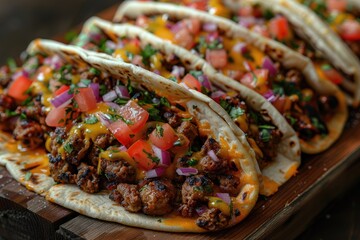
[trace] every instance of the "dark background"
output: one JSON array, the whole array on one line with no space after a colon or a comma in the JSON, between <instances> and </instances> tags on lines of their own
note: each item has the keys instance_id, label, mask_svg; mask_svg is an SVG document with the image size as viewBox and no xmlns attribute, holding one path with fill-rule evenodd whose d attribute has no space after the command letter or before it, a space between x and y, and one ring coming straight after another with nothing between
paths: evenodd
<instances>
[{"instance_id":1,"label":"dark background","mask_svg":"<svg viewBox=\"0 0 360 240\"><path fill-rule=\"evenodd\" d=\"M102 1L98 0L65 0L57 1L23 0L0 0L0 65L5 64L7 58L12 57L17 58L21 52L25 50L30 41L36 38L51 38L57 35L64 33L77 26L91 16L112 5L119 3L121 1L111 0ZM309 226L305 232L298 238L299 240L318 239L360 239L360 183L357 186L336 200L315 219L313 224Z\"/></svg>"}]
</instances>

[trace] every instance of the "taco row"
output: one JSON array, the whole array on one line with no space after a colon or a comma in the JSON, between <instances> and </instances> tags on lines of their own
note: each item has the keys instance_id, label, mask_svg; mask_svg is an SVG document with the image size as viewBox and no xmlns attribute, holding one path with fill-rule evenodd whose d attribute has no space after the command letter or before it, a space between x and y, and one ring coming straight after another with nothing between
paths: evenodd
<instances>
[{"instance_id":1,"label":"taco row","mask_svg":"<svg viewBox=\"0 0 360 240\"><path fill-rule=\"evenodd\" d=\"M164 3L125 2L119 9L114 19L118 24L95 18L88 19L81 33L71 46L48 40L34 40L23 55L19 67L13 61L0 69L0 164L5 165L14 177L30 189L46 196L48 200L95 218L150 229L181 232L198 232L219 230L236 224L247 216L255 204L259 193L266 196L274 194L282 184L295 175L300 164L300 153L319 153L330 147L340 135L347 118L346 96L319 71L318 62L330 65L325 58L312 58L291 49L273 40L268 39L231 21L196 10ZM298 32L290 34L297 42ZM301 39L306 47L311 44Z\"/></svg>"}]
</instances>

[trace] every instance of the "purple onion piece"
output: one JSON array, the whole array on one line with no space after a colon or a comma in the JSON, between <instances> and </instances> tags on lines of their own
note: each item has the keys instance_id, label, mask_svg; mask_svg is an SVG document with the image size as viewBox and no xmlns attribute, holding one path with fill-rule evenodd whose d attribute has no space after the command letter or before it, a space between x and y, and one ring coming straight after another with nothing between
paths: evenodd
<instances>
[{"instance_id":1,"label":"purple onion piece","mask_svg":"<svg viewBox=\"0 0 360 240\"><path fill-rule=\"evenodd\" d=\"M195 208L195 209L198 215L200 216L205 213L208 209L208 207L204 205L202 205Z\"/></svg>"},{"instance_id":2,"label":"purple onion piece","mask_svg":"<svg viewBox=\"0 0 360 240\"><path fill-rule=\"evenodd\" d=\"M117 96L123 99L129 99L130 97L128 90L126 86L117 86L115 87L115 91L117 95Z\"/></svg>"},{"instance_id":3,"label":"purple onion piece","mask_svg":"<svg viewBox=\"0 0 360 240\"><path fill-rule=\"evenodd\" d=\"M58 107L62 105L68 101L73 97L73 94L71 94L70 95L69 90L68 90L64 92L52 99L50 101L53 106L57 108Z\"/></svg>"},{"instance_id":4,"label":"purple onion piece","mask_svg":"<svg viewBox=\"0 0 360 240\"><path fill-rule=\"evenodd\" d=\"M229 206L231 202L231 198L230 195L227 193L216 193L216 196L220 198L226 203L227 203Z\"/></svg>"},{"instance_id":5,"label":"purple onion piece","mask_svg":"<svg viewBox=\"0 0 360 240\"><path fill-rule=\"evenodd\" d=\"M217 25L214 23L206 22L208 23L204 23L202 27L204 31L209 32L213 32L217 30Z\"/></svg>"},{"instance_id":6,"label":"purple onion piece","mask_svg":"<svg viewBox=\"0 0 360 240\"><path fill-rule=\"evenodd\" d=\"M122 107L117 104L113 102L108 102L104 100L107 105L111 108L115 110L116 112L120 112L122 108Z\"/></svg>"},{"instance_id":7,"label":"purple onion piece","mask_svg":"<svg viewBox=\"0 0 360 240\"><path fill-rule=\"evenodd\" d=\"M214 99L222 97L222 96L226 95L226 93L220 90L216 91L211 94L211 98Z\"/></svg>"},{"instance_id":8,"label":"purple onion piece","mask_svg":"<svg viewBox=\"0 0 360 240\"><path fill-rule=\"evenodd\" d=\"M166 167L170 165L171 163L171 158L170 153L159 148L154 145L152 145L152 148L154 152L155 156L156 156L160 159L159 164L159 166L164 166Z\"/></svg>"},{"instance_id":9,"label":"purple onion piece","mask_svg":"<svg viewBox=\"0 0 360 240\"><path fill-rule=\"evenodd\" d=\"M117 94L116 94L115 90L113 90L109 92L102 96L104 101L106 102L110 102L116 99L117 98Z\"/></svg>"},{"instance_id":10,"label":"purple onion piece","mask_svg":"<svg viewBox=\"0 0 360 240\"><path fill-rule=\"evenodd\" d=\"M198 77L198 79L201 83L203 87L207 88L208 90L212 90L212 85L210 81L206 75L202 75Z\"/></svg>"},{"instance_id":11,"label":"purple onion piece","mask_svg":"<svg viewBox=\"0 0 360 240\"><path fill-rule=\"evenodd\" d=\"M173 66L173 68L171 74L175 76L176 78L180 78L184 76L185 72L185 68L180 66L175 66L177 65Z\"/></svg>"},{"instance_id":12,"label":"purple onion piece","mask_svg":"<svg viewBox=\"0 0 360 240\"><path fill-rule=\"evenodd\" d=\"M266 56L263 60L262 65L263 68L268 70L270 75L271 76L275 76L277 74L277 70L274 64L270 58Z\"/></svg>"},{"instance_id":13,"label":"purple onion piece","mask_svg":"<svg viewBox=\"0 0 360 240\"><path fill-rule=\"evenodd\" d=\"M97 101L98 102L100 102L102 100L100 96L100 87L98 83L90 83L89 87L92 89L94 94Z\"/></svg>"},{"instance_id":14,"label":"purple onion piece","mask_svg":"<svg viewBox=\"0 0 360 240\"><path fill-rule=\"evenodd\" d=\"M211 150L207 152L207 154L213 161L218 162L220 161L216 154L215 154L214 150Z\"/></svg>"},{"instance_id":15,"label":"purple onion piece","mask_svg":"<svg viewBox=\"0 0 360 240\"><path fill-rule=\"evenodd\" d=\"M157 169L152 169L146 172L145 174L146 178L153 178L162 176L165 172L165 169L163 168L155 168Z\"/></svg>"},{"instance_id":16,"label":"purple onion piece","mask_svg":"<svg viewBox=\"0 0 360 240\"><path fill-rule=\"evenodd\" d=\"M248 51L247 46L247 44L242 42L240 42L236 44L233 47L233 51L239 53L244 54Z\"/></svg>"},{"instance_id":17,"label":"purple onion piece","mask_svg":"<svg viewBox=\"0 0 360 240\"><path fill-rule=\"evenodd\" d=\"M191 167L187 168L177 168L176 171L178 175L187 176L194 175L198 173L198 170L194 168L190 168Z\"/></svg>"}]
</instances>

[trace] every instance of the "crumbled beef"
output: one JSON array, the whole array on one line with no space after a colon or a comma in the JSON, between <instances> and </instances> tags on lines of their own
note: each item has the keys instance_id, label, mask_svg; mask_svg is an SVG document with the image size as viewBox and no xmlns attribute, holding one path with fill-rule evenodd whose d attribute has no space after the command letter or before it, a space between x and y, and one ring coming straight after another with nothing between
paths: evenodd
<instances>
[{"instance_id":1,"label":"crumbled beef","mask_svg":"<svg viewBox=\"0 0 360 240\"><path fill-rule=\"evenodd\" d=\"M302 75L300 71L298 70L293 69L289 70L286 74L285 79L286 82L290 82L298 84L302 81Z\"/></svg>"},{"instance_id":2,"label":"crumbled beef","mask_svg":"<svg viewBox=\"0 0 360 240\"><path fill-rule=\"evenodd\" d=\"M192 144L192 143L197 136L199 135L197 127L189 121L183 121L179 127L178 127L176 132L182 134L183 134L190 140L190 144Z\"/></svg>"},{"instance_id":3,"label":"crumbled beef","mask_svg":"<svg viewBox=\"0 0 360 240\"><path fill-rule=\"evenodd\" d=\"M222 213L219 209L215 208L210 208L204 213L196 220L196 224L200 227L211 231L218 230L226 227L229 223L230 217Z\"/></svg>"},{"instance_id":4,"label":"crumbled beef","mask_svg":"<svg viewBox=\"0 0 360 240\"><path fill-rule=\"evenodd\" d=\"M145 214L149 215L158 216L166 214L171 212L173 208L173 204L176 197L176 192L175 188L171 182L165 178L160 179L156 179L146 180L141 184L142 186L140 190L140 194L143 206L142 210Z\"/></svg>"},{"instance_id":5,"label":"crumbled beef","mask_svg":"<svg viewBox=\"0 0 360 240\"><path fill-rule=\"evenodd\" d=\"M89 166L83 163L81 163L81 164L78 168L78 173L76 177L76 184L84 191L90 193L95 193L99 191L99 177L97 173L95 168L93 166Z\"/></svg>"},{"instance_id":6,"label":"crumbled beef","mask_svg":"<svg viewBox=\"0 0 360 240\"><path fill-rule=\"evenodd\" d=\"M123 160L114 161L110 161L105 159L101 159L101 169L105 176L108 180L109 182L120 183L133 183L135 180L136 172L134 168L125 161Z\"/></svg>"},{"instance_id":7,"label":"crumbled beef","mask_svg":"<svg viewBox=\"0 0 360 240\"><path fill-rule=\"evenodd\" d=\"M336 111L338 106L339 106L339 102L337 98L334 96L320 96L318 100L318 104L320 112L324 115L330 114L330 115Z\"/></svg>"},{"instance_id":8,"label":"crumbled beef","mask_svg":"<svg viewBox=\"0 0 360 240\"><path fill-rule=\"evenodd\" d=\"M9 111L14 111L16 108L16 103L14 99L4 94L0 94L0 130L9 131L13 131L13 130L15 127L15 122L17 121L12 121L16 118L11 116L6 112Z\"/></svg>"},{"instance_id":9,"label":"crumbled beef","mask_svg":"<svg viewBox=\"0 0 360 240\"><path fill-rule=\"evenodd\" d=\"M118 203L122 206L128 211L133 212L138 212L142 209L142 204L138 187L137 185L134 185L122 183L116 186L118 187L112 191L110 195L110 199Z\"/></svg>"},{"instance_id":10,"label":"crumbled beef","mask_svg":"<svg viewBox=\"0 0 360 240\"><path fill-rule=\"evenodd\" d=\"M67 137L67 135L66 128L61 127L57 127L54 131L50 133L51 141L51 152L50 152L52 156L57 156L58 154L58 150L66 139Z\"/></svg>"},{"instance_id":11,"label":"crumbled beef","mask_svg":"<svg viewBox=\"0 0 360 240\"><path fill-rule=\"evenodd\" d=\"M264 131L268 131L270 135L271 136L269 141L263 141L262 139L261 132L259 132L257 136L254 136L256 142L258 146L262 151L264 156L263 160L267 161L271 161L273 159L277 156L278 150L277 146L278 146L282 139L283 135L279 129L267 129Z\"/></svg>"},{"instance_id":12,"label":"crumbled beef","mask_svg":"<svg viewBox=\"0 0 360 240\"><path fill-rule=\"evenodd\" d=\"M217 175L217 181L214 181L215 183L218 182L221 190L221 192L225 192L230 194L232 196L237 196L239 192L240 183L240 179L233 175L228 174L224 175Z\"/></svg>"},{"instance_id":13,"label":"crumbled beef","mask_svg":"<svg viewBox=\"0 0 360 240\"><path fill-rule=\"evenodd\" d=\"M88 155L88 163L93 166L97 166L98 164L99 155L101 151L101 149L105 149L109 146L113 146L116 144L114 143L116 139L110 134L102 134L98 136L97 137L93 143L90 151Z\"/></svg>"},{"instance_id":14,"label":"crumbled beef","mask_svg":"<svg viewBox=\"0 0 360 240\"><path fill-rule=\"evenodd\" d=\"M216 140L212 138L208 138L202 147L201 151L202 151L203 155L204 156L200 159L199 164L201 171L205 172L206 173L222 173L227 171L229 167L228 161L218 156L218 154L220 150L220 145ZM217 158L213 158L208 155L207 155L209 151L213 151Z\"/></svg>"},{"instance_id":15,"label":"crumbled beef","mask_svg":"<svg viewBox=\"0 0 360 240\"><path fill-rule=\"evenodd\" d=\"M44 132L41 126L38 122L33 121L19 118L16 123L16 126L13 132L14 139L20 141L23 146L24 147L28 149L34 149L40 146L44 141Z\"/></svg>"},{"instance_id":16,"label":"crumbled beef","mask_svg":"<svg viewBox=\"0 0 360 240\"><path fill-rule=\"evenodd\" d=\"M65 150L62 157L68 162L70 163L78 166L86 155L90 146L90 141L86 140L85 139L83 131L79 130L80 131L76 131L72 132L63 144L63 146ZM67 150L66 146L71 146L71 149Z\"/></svg>"},{"instance_id":17,"label":"crumbled beef","mask_svg":"<svg viewBox=\"0 0 360 240\"><path fill-rule=\"evenodd\" d=\"M59 155L55 157L51 154L49 154L49 163L50 173L54 180L59 183L75 183L76 173L76 167L72 165L61 159L61 156Z\"/></svg>"},{"instance_id":18,"label":"crumbled beef","mask_svg":"<svg viewBox=\"0 0 360 240\"><path fill-rule=\"evenodd\" d=\"M182 118L175 113L169 112L165 112L164 114L164 118L166 119L169 124L170 125L174 128L176 128L180 126L182 122Z\"/></svg>"},{"instance_id":19,"label":"crumbled beef","mask_svg":"<svg viewBox=\"0 0 360 240\"><path fill-rule=\"evenodd\" d=\"M17 113L20 114L26 115L27 118L30 119L34 120L38 122L42 125L46 125L45 120L46 116L46 112L42 105L41 100L41 95L37 95L37 96L33 98L31 103L25 106L18 106L16 110Z\"/></svg>"},{"instance_id":20,"label":"crumbled beef","mask_svg":"<svg viewBox=\"0 0 360 240\"><path fill-rule=\"evenodd\" d=\"M180 214L185 217L190 217L194 216L196 207L207 201L207 197L213 193L213 183L208 177L201 175L188 176L182 186L182 204L179 209Z\"/></svg>"}]
</instances>

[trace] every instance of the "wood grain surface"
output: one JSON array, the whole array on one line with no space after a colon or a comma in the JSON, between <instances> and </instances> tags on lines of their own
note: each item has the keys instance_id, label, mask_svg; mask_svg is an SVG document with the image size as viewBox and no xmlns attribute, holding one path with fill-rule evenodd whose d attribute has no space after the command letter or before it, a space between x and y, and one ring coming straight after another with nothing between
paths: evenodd
<instances>
[{"instance_id":1,"label":"wood grain surface","mask_svg":"<svg viewBox=\"0 0 360 240\"><path fill-rule=\"evenodd\" d=\"M240 239L247 238L252 239L259 238L290 239L302 232L314 217L331 201L359 181L360 175L360 164L358 160L360 156L360 112L352 112L350 121L340 139L328 150L321 154L313 156L304 155L302 164L297 175L291 179L273 196L266 199L261 198L253 211L245 221L227 230L211 233L198 235L194 234L183 234L159 232L123 226L119 224L106 222L86 217L45 201L44 198L28 191L9 176L6 170L0 167L0 235L8 239L72 239L198 239ZM110 20L115 12L117 5L99 14L104 18ZM63 41L62 37L56 38Z\"/></svg>"}]
</instances>

